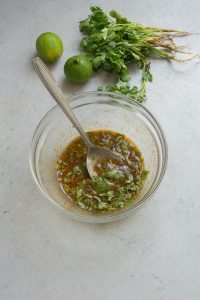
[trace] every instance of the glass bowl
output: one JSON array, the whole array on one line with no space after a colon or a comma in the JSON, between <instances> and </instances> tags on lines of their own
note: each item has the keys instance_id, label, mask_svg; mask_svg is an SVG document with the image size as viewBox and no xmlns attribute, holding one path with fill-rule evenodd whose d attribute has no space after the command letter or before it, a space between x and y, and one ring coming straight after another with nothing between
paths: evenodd
<instances>
[{"instance_id":1,"label":"glass bowl","mask_svg":"<svg viewBox=\"0 0 200 300\"><path fill-rule=\"evenodd\" d=\"M58 105L52 108L42 119L37 127L33 137L30 149L29 158L31 171L38 188L47 199L71 218L81 221L100 223L117 220L126 217L132 213L151 196L158 187L164 175L167 163L167 146L164 134L159 124L151 113L144 107L125 96L111 93L97 92L89 92L74 96L68 99L72 108L83 127L85 131L104 129L109 129L124 134L134 141L139 148L144 158L145 168L150 171L144 186L137 199L129 206L115 211L103 214L96 214L80 208L68 198L62 191L57 181L56 174L55 163L69 142L78 135L76 130L59 107Z\"/></svg>"}]
</instances>

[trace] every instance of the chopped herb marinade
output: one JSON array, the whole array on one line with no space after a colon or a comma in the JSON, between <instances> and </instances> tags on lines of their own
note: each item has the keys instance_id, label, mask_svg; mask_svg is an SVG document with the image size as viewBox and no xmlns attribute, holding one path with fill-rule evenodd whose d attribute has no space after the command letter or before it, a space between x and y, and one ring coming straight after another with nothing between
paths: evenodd
<instances>
[{"instance_id":1,"label":"chopped herb marinade","mask_svg":"<svg viewBox=\"0 0 200 300\"><path fill-rule=\"evenodd\" d=\"M111 159L107 159L102 161L98 161L95 167L95 170L98 176L92 179L90 177L87 170L86 164L87 148L80 136L76 138L66 147L59 160L56 163L55 167L57 171L57 177L62 189L80 208L95 212L100 212L113 211L117 209L125 207L135 200L143 186L148 173L148 172L144 167L144 160L138 148L132 141L122 134L108 130L89 131L88 134L90 139L95 145L105 147L117 153L121 154L123 162L115 161Z\"/></svg>"}]
</instances>

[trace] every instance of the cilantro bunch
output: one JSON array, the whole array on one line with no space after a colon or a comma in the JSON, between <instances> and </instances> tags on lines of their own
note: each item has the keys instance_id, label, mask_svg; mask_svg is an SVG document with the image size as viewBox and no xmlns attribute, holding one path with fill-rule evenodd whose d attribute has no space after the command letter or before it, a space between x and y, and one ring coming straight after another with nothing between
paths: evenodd
<instances>
[{"instance_id":1,"label":"cilantro bunch","mask_svg":"<svg viewBox=\"0 0 200 300\"><path fill-rule=\"evenodd\" d=\"M146 99L146 83L153 80L150 71L150 64L147 59L152 56L170 60L177 60L174 56L175 51L185 53L173 42L173 37L187 35L187 32L176 30L146 27L139 24L129 21L113 9L108 15L104 13L102 9L94 5L91 9L91 15L86 19L80 22L80 31L87 35L81 40L81 45L85 52L91 60L94 70L102 69L111 72L116 73L117 76L115 85L109 85L105 87L101 87L100 90L121 93L126 95L139 102L141 102ZM128 63L134 63L139 68L143 70L142 72L141 87L133 86L132 88L129 84L130 78L127 67Z\"/></svg>"}]
</instances>

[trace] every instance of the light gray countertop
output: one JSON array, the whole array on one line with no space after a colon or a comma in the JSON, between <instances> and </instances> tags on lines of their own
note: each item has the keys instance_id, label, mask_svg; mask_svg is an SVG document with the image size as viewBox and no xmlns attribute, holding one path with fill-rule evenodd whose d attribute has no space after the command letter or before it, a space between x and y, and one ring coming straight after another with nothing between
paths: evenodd
<instances>
[{"instance_id":1,"label":"light gray countertop","mask_svg":"<svg viewBox=\"0 0 200 300\"><path fill-rule=\"evenodd\" d=\"M34 130L40 119L54 104L32 70L31 61L35 54L35 40L40 33L47 31L54 31L62 37L65 49L62 58L52 67L52 71L58 81L69 95L76 92L95 90L99 84L107 81L108 76L95 75L87 85L76 88L65 81L63 71L63 66L66 58L79 52L79 43L81 36L78 29L78 22L88 15L90 5L100 5L107 11L114 8L129 18L147 25L183 29L195 33L200 32L200 2L196 0L155 1L123 0L109 1L63 0L59 1L1 0L0 5L0 180L0 300L65 300L100 300L105 299L134 300L200 300L200 105L200 64L193 62L182 64L156 60L152 62L153 83L148 85L148 100L144 105L157 117L165 132L169 148L169 161L166 175L159 189L149 202L135 214L121 221L103 225L93 225L72 221L42 198L32 179L28 163L28 150ZM200 52L200 35L193 35L182 40L194 53Z\"/></svg>"}]
</instances>

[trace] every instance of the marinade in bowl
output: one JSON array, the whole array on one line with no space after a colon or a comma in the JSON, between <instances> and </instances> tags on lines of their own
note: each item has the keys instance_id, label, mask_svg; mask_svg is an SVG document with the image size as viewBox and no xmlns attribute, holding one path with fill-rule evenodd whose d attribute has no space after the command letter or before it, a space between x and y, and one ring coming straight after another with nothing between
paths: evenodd
<instances>
[{"instance_id":1,"label":"marinade in bowl","mask_svg":"<svg viewBox=\"0 0 200 300\"><path fill-rule=\"evenodd\" d=\"M70 105L86 132L98 131L102 130L116 132L126 137L135 144L142 155L144 162L145 169L149 172L142 188L134 200L120 208L101 213L81 208L64 193L58 181L57 173L55 169L55 162L58 161L68 145L78 136L77 132L60 108L57 105L47 112L38 125L33 136L29 154L29 159L31 171L34 179L42 195L54 205L68 216L76 220L88 222L101 223L108 222L124 218L134 212L151 197L158 187L162 179L166 169L167 161L167 145L164 134L158 122L152 114L143 106L129 99L128 97L111 93L97 92L84 93L68 98Z\"/></svg>"},{"instance_id":2,"label":"marinade in bowl","mask_svg":"<svg viewBox=\"0 0 200 300\"><path fill-rule=\"evenodd\" d=\"M144 166L144 160L141 153L136 145L128 138L124 135L110 130L96 130L87 133L90 139L95 145L107 148L120 155L121 159L122 160L118 161L108 158L96 162L95 169L97 176L90 178L86 164L87 152L87 148L80 136L71 141L62 154L56 163L57 177L62 190L71 200L77 204L80 208L95 212L104 212L113 211L117 209L122 208L130 204L137 197L143 186L148 173Z\"/></svg>"}]
</instances>

